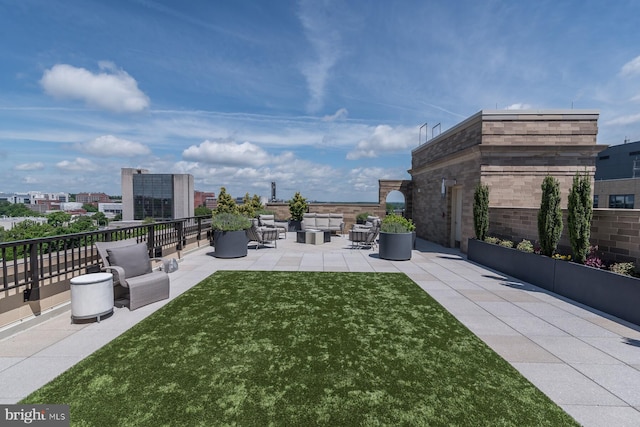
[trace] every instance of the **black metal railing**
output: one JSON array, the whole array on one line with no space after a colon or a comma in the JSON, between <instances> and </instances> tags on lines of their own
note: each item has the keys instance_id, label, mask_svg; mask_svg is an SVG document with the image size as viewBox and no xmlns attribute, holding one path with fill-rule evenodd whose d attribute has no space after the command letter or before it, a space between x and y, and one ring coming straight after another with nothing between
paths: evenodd
<instances>
[{"instance_id":1,"label":"black metal railing","mask_svg":"<svg viewBox=\"0 0 640 427\"><path fill-rule=\"evenodd\" d=\"M99 257L94 245L95 241L112 241L135 238L137 242L146 242L151 256L163 256L181 250L189 244L211 238L211 217L192 217L160 223L144 224L119 228L110 228L96 231L0 243L0 291L22 290L25 301L35 301L41 299L40 291L43 286L58 283L84 273L89 268L97 268Z\"/></svg>"}]
</instances>

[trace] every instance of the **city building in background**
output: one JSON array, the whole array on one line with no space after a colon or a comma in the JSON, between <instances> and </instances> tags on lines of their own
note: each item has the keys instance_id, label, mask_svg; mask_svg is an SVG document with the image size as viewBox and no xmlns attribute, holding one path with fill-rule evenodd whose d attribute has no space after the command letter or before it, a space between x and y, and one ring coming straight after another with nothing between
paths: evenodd
<instances>
[{"instance_id":1,"label":"city building in background","mask_svg":"<svg viewBox=\"0 0 640 427\"><path fill-rule=\"evenodd\" d=\"M76 202L83 204L91 204L98 207L98 203L107 203L111 202L110 196L104 193L89 193L83 192L85 193L80 193L76 194Z\"/></svg>"},{"instance_id":2,"label":"city building in background","mask_svg":"<svg viewBox=\"0 0 640 427\"><path fill-rule=\"evenodd\" d=\"M122 215L123 211L123 204L119 202L111 202L107 203L98 203L98 211L103 213L106 217L110 219L114 218L118 214Z\"/></svg>"},{"instance_id":3,"label":"city building in background","mask_svg":"<svg viewBox=\"0 0 640 427\"><path fill-rule=\"evenodd\" d=\"M170 220L194 216L194 179L192 174L150 174L147 169L124 168L121 171L122 201L122 217L124 221L137 220L143 220L147 218L152 218L156 220Z\"/></svg>"},{"instance_id":4,"label":"city building in background","mask_svg":"<svg viewBox=\"0 0 640 427\"><path fill-rule=\"evenodd\" d=\"M194 194L194 207L204 206L208 208L214 210L217 206L217 200L213 192L209 192L195 191Z\"/></svg>"},{"instance_id":5,"label":"city building in background","mask_svg":"<svg viewBox=\"0 0 640 427\"><path fill-rule=\"evenodd\" d=\"M613 208L636 209L635 200L640 200L640 141L611 146L600 152L596 160L596 166L594 188L594 207L605 208Z\"/></svg>"}]
</instances>

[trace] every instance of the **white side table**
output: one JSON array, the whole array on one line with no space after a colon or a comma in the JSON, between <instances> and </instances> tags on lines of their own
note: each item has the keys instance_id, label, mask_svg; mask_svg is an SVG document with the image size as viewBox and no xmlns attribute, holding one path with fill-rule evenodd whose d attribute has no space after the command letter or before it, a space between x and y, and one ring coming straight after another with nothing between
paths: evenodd
<instances>
[{"instance_id":1,"label":"white side table","mask_svg":"<svg viewBox=\"0 0 640 427\"><path fill-rule=\"evenodd\" d=\"M102 316L113 314L114 301L113 278L112 273L93 273L75 277L70 280L71 286L71 313L72 321L84 319L96 318L99 323Z\"/></svg>"}]
</instances>

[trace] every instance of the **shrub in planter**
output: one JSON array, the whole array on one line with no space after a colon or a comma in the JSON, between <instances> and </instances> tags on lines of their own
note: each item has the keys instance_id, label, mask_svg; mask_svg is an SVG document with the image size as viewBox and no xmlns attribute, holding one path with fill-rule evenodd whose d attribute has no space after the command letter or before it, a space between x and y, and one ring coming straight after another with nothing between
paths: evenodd
<instances>
[{"instance_id":1,"label":"shrub in planter","mask_svg":"<svg viewBox=\"0 0 640 427\"><path fill-rule=\"evenodd\" d=\"M251 221L240 214L224 213L214 214L212 218L212 225L215 251L214 256L220 258L235 258L247 255L247 246L248 240L246 230L251 227Z\"/></svg>"},{"instance_id":2,"label":"shrub in planter","mask_svg":"<svg viewBox=\"0 0 640 427\"><path fill-rule=\"evenodd\" d=\"M530 240L523 239L516 247L517 250L528 253L533 253L534 249L533 245Z\"/></svg>"},{"instance_id":3,"label":"shrub in planter","mask_svg":"<svg viewBox=\"0 0 640 427\"><path fill-rule=\"evenodd\" d=\"M226 187L221 187L217 200L217 206L215 210L214 209L214 214L228 213L237 214L238 212L238 207L235 201L230 194L226 192Z\"/></svg>"},{"instance_id":4,"label":"shrub in planter","mask_svg":"<svg viewBox=\"0 0 640 427\"><path fill-rule=\"evenodd\" d=\"M552 256L556 250L562 231L563 226L560 193L560 189L558 180L551 176L546 176L543 181L542 186L542 192L541 205L538 214L537 222L538 224L538 232L542 255Z\"/></svg>"},{"instance_id":5,"label":"shrub in planter","mask_svg":"<svg viewBox=\"0 0 640 427\"><path fill-rule=\"evenodd\" d=\"M615 273L623 275L632 276L636 276L635 268L634 264L630 262L625 262L627 263L615 263L611 265L610 270Z\"/></svg>"},{"instance_id":6,"label":"shrub in planter","mask_svg":"<svg viewBox=\"0 0 640 427\"><path fill-rule=\"evenodd\" d=\"M597 253L598 247L597 245L595 246L589 246L589 253L584 261L584 265L600 269L605 269L606 265Z\"/></svg>"},{"instance_id":7,"label":"shrub in planter","mask_svg":"<svg viewBox=\"0 0 640 427\"><path fill-rule=\"evenodd\" d=\"M513 248L514 245L512 241L508 240L504 239L506 240L501 240L499 243L500 246L508 248Z\"/></svg>"},{"instance_id":8,"label":"shrub in planter","mask_svg":"<svg viewBox=\"0 0 640 427\"><path fill-rule=\"evenodd\" d=\"M589 243L592 214L592 205L590 179L587 175L583 175L576 173L574 177L568 200L568 218L567 218L570 243L576 262L580 263L584 263L589 252Z\"/></svg>"},{"instance_id":9,"label":"shrub in planter","mask_svg":"<svg viewBox=\"0 0 640 427\"><path fill-rule=\"evenodd\" d=\"M288 202L289 206L290 216L289 231L296 231L301 229L301 222L305 213L308 211L308 204L305 198L301 196L300 192L296 192L293 198Z\"/></svg>"},{"instance_id":10,"label":"shrub in planter","mask_svg":"<svg viewBox=\"0 0 640 427\"><path fill-rule=\"evenodd\" d=\"M363 212L357 215L356 216L356 223L359 224L365 224L368 217L371 216L371 213L367 212Z\"/></svg>"},{"instance_id":11,"label":"shrub in planter","mask_svg":"<svg viewBox=\"0 0 640 427\"><path fill-rule=\"evenodd\" d=\"M396 260L407 260L411 259L411 254L413 247L413 242L415 226L411 220L395 214L389 214L382 220L379 238L379 255L381 259Z\"/></svg>"},{"instance_id":12,"label":"shrub in planter","mask_svg":"<svg viewBox=\"0 0 640 427\"><path fill-rule=\"evenodd\" d=\"M489 230L489 187L480 183L479 182L475 189L474 193L473 216L475 236L479 240L484 240Z\"/></svg>"},{"instance_id":13,"label":"shrub in planter","mask_svg":"<svg viewBox=\"0 0 640 427\"><path fill-rule=\"evenodd\" d=\"M488 236L484 238L484 241L488 243L495 244L499 244L500 240L500 239L490 236Z\"/></svg>"}]
</instances>

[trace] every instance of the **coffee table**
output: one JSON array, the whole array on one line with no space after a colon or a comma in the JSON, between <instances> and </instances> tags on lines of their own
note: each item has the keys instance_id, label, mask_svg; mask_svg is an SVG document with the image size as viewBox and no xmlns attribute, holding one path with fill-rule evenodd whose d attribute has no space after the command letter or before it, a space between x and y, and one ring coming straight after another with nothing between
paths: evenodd
<instances>
[{"instance_id":1,"label":"coffee table","mask_svg":"<svg viewBox=\"0 0 640 427\"><path fill-rule=\"evenodd\" d=\"M297 242L300 243L313 244L317 245L329 242L331 241L331 230L326 230L309 229L297 231Z\"/></svg>"}]
</instances>

